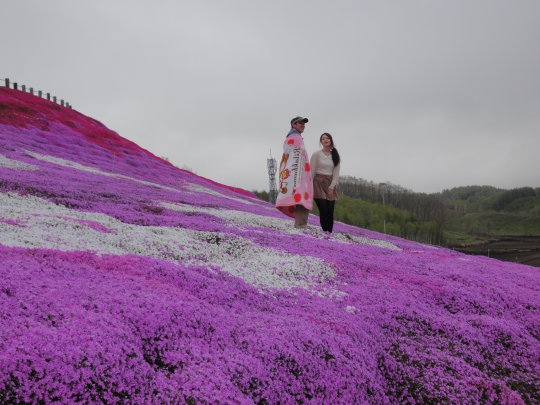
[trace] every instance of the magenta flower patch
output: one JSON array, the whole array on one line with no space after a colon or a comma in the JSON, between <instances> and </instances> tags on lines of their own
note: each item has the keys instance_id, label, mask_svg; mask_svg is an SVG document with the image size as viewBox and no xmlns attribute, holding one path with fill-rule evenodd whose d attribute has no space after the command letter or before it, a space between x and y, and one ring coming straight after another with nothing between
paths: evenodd
<instances>
[{"instance_id":1,"label":"magenta flower patch","mask_svg":"<svg viewBox=\"0 0 540 405\"><path fill-rule=\"evenodd\" d=\"M220 184L176 168L86 116L22 92L0 88L0 403L231 403L246 404L305 403L328 404L461 404L478 403L529 404L540 403L540 273L538 269L459 253L337 223L332 237L320 232L313 217L306 232L293 229L292 221L248 192Z\"/></svg>"}]
</instances>

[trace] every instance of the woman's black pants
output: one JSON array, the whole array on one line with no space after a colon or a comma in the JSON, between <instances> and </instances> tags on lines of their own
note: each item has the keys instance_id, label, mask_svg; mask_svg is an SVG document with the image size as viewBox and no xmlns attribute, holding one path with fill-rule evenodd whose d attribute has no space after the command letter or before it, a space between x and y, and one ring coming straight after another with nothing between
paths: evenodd
<instances>
[{"instance_id":1,"label":"woman's black pants","mask_svg":"<svg viewBox=\"0 0 540 405\"><path fill-rule=\"evenodd\" d=\"M331 201L326 199L320 199L316 198L314 199L319 210L320 216L320 223L323 230L324 231L332 233L334 219L333 218L335 201Z\"/></svg>"}]
</instances>

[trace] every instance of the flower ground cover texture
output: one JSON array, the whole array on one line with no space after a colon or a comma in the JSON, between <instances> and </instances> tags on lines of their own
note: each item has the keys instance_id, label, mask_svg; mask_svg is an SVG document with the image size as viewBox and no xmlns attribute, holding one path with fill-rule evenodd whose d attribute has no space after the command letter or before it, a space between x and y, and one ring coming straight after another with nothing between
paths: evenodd
<instances>
[{"instance_id":1,"label":"flower ground cover texture","mask_svg":"<svg viewBox=\"0 0 540 405\"><path fill-rule=\"evenodd\" d=\"M340 224L330 238L319 231L313 216L307 232L293 230L292 221L249 193L207 180L176 168L79 113L15 90L0 89L0 403L60 402L143 403L361 403L379 404L418 403L479 403L532 404L540 402L540 274L536 268L470 256Z\"/></svg>"}]
</instances>

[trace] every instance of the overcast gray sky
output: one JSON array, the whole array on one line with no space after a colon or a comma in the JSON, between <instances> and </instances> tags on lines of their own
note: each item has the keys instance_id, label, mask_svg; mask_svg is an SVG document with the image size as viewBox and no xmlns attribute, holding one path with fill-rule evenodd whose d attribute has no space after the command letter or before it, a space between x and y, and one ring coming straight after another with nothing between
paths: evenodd
<instances>
[{"instance_id":1,"label":"overcast gray sky","mask_svg":"<svg viewBox=\"0 0 540 405\"><path fill-rule=\"evenodd\" d=\"M372 1L146 0L1 0L0 5L0 76L41 89L68 100L77 110L96 119L155 154L168 157L177 167L188 166L200 175L237 187L262 190L268 187L266 160L270 152L279 159L291 117L301 115L309 118L304 137L309 153L317 150L320 133L331 132L342 157L342 173L378 182L388 181L421 192L435 192L456 186L487 184L504 188L540 185L540 0Z\"/></svg>"}]
</instances>

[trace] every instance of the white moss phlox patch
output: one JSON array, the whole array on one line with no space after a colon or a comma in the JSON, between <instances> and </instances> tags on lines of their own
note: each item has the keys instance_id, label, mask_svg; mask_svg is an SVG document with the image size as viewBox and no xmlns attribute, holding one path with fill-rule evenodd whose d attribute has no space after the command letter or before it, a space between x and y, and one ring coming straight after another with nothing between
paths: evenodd
<instances>
[{"instance_id":1,"label":"white moss phlox patch","mask_svg":"<svg viewBox=\"0 0 540 405\"><path fill-rule=\"evenodd\" d=\"M34 196L22 196L12 193L0 193L0 204L3 208L2 215L17 224L0 222L0 244L12 247L55 249L65 251L94 251L100 254L114 254L119 255L132 254L139 255L192 265L198 265L213 271L216 267L257 287L269 287L286 289L320 287L336 275L333 267L320 258L296 255L275 249L257 246L247 239L223 232L208 232L177 228L154 226L139 226L125 223L105 214L84 212L73 210Z\"/></svg>"},{"instance_id":2,"label":"white moss phlox patch","mask_svg":"<svg viewBox=\"0 0 540 405\"><path fill-rule=\"evenodd\" d=\"M0 167L17 170L21 170L34 171L39 170L39 168L33 165L17 160L10 159L5 156L1 154L0 155Z\"/></svg>"}]
</instances>

